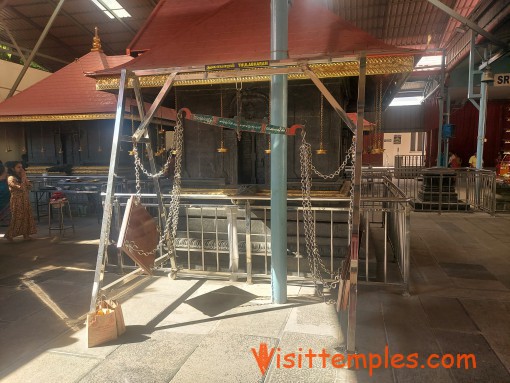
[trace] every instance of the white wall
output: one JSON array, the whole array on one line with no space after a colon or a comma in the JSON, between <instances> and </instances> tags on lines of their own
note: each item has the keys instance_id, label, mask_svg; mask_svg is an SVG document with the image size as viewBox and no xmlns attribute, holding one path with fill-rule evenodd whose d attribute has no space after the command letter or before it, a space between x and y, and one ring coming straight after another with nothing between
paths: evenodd
<instances>
[{"instance_id":1,"label":"white wall","mask_svg":"<svg viewBox=\"0 0 510 383\"><path fill-rule=\"evenodd\" d=\"M419 150L411 151L411 133L384 133L384 142L383 146L384 150L383 161L383 166L394 167L394 157L397 155L421 155L422 153L421 149ZM395 136L400 136L401 142L400 144L395 143ZM415 149L419 148L418 147L418 141L419 136L417 132L416 135L416 145ZM423 132L422 135L425 140L425 132ZM423 154L427 153L424 149ZM422 144L425 146L425 143Z\"/></svg>"},{"instance_id":2,"label":"white wall","mask_svg":"<svg viewBox=\"0 0 510 383\"><path fill-rule=\"evenodd\" d=\"M0 101L4 101L22 68L22 65L2 60L0 60ZM29 67L15 94L25 89L39 81L51 75L51 73L31 68Z\"/></svg>"},{"instance_id":3,"label":"white wall","mask_svg":"<svg viewBox=\"0 0 510 383\"><path fill-rule=\"evenodd\" d=\"M424 112L423 105L409 105L407 106L393 106L389 107L384 111L382 116L383 122L384 139L383 148L385 149L383 157L383 166L394 166L394 157L397 155L417 155L426 154L417 143L420 135L424 138L425 134L424 129ZM414 151L411 151L411 134L415 135L416 139ZM395 136L400 136L400 144L395 143Z\"/></svg>"},{"instance_id":4,"label":"white wall","mask_svg":"<svg viewBox=\"0 0 510 383\"><path fill-rule=\"evenodd\" d=\"M21 159L23 144L22 123L0 123L0 160L4 161L17 160ZM8 94L22 68L22 65L17 64L2 60L0 60L0 102L4 100ZM31 68L29 67L15 94L16 94L45 78L51 75L51 73ZM6 128L7 130L7 140L6 141Z\"/></svg>"}]
</instances>

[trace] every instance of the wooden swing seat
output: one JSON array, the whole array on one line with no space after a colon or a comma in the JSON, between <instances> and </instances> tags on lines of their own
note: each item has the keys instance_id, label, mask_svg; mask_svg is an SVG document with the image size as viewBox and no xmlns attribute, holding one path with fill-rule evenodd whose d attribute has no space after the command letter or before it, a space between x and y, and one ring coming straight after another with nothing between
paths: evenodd
<instances>
[{"instance_id":1,"label":"wooden swing seat","mask_svg":"<svg viewBox=\"0 0 510 383\"><path fill-rule=\"evenodd\" d=\"M117 247L121 249L139 266L151 276L154 267L155 255L159 240L159 234L157 226L153 217L149 214L145 208L138 200L137 196L131 196L127 203L120 231Z\"/></svg>"}]
</instances>

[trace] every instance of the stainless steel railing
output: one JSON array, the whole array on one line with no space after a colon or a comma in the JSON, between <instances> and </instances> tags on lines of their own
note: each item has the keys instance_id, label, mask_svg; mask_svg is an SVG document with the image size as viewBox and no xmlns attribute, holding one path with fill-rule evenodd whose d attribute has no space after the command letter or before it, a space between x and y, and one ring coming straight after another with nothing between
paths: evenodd
<instances>
[{"instance_id":1,"label":"stainless steel railing","mask_svg":"<svg viewBox=\"0 0 510 383\"><path fill-rule=\"evenodd\" d=\"M435 168L432 174L427 174L426 177L420 176L408 181L403 188L404 193L412 199L413 209L416 211L436 211L439 213L447 211L465 212L472 211L481 211L494 215L496 210L496 175L493 171L481 169L463 168L454 169L450 168ZM423 192L424 189L434 190L428 194Z\"/></svg>"},{"instance_id":2,"label":"stainless steel railing","mask_svg":"<svg viewBox=\"0 0 510 383\"><path fill-rule=\"evenodd\" d=\"M394 158L394 177L397 179L412 179L419 176L420 172L425 168L425 155L396 155Z\"/></svg>"},{"instance_id":3,"label":"stainless steel railing","mask_svg":"<svg viewBox=\"0 0 510 383\"><path fill-rule=\"evenodd\" d=\"M262 203L270 198L246 196L232 197L221 195L183 195L180 207L180 221L175 246L177 253L181 255L180 266L184 269L194 272L208 272L229 273L232 279L237 279L240 260L244 270L241 274L245 274L249 281L255 276L270 276L271 239L270 220L270 208ZM329 248L327 263L332 274L339 267L340 257L346 255L338 250L337 242L342 231L337 226L347 222L341 215L348 216L349 200L340 198L312 198L316 202L320 201L343 205L343 207L313 207L316 226L320 225L327 226L329 246L324 246ZM304 244L303 209L299 206L288 206L289 226L296 228L289 231L289 240L292 244L289 248L289 256L294 256L296 269L290 276L304 277L308 275L308 261L303 255ZM115 193L114 214L120 217L130 193ZM157 205L155 194L141 194L142 200L147 209L153 209L156 216ZM262 257L263 263L256 262L259 267L254 269L254 256ZM222 254L228 255L228 268L226 268L226 258L220 259ZM166 204L170 199L170 195L163 195ZM257 223L258 230L253 230L253 222ZM289 198L290 201L299 201L299 198ZM246 255L243 259L238 258L240 254ZM113 219L119 226L120 220ZM345 241L349 237L345 231ZM220 200L229 200L229 204ZM197 202L189 203L190 199ZM214 260L211 264L211 254ZM327 215L327 220L322 216Z\"/></svg>"},{"instance_id":4,"label":"stainless steel railing","mask_svg":"<svg viewBox=\"0 0 510 383\"><path fill-rule=\"evenodd\" d=\"M364 237L362 247L364 252L365 268L364 283L370 283L397 284L402 286L407 294L409 290L410 260L410 198L392 182L391 173L379 171L375 172L367 171L363 173L362 202L361 212L364 228L363 233ZM372 237L376 238L375 242Z\"/></svg>"},{"instance_id":5,"label":"stainless steel railing","mask_svg":"<svg viewBox=\"0 0 510 383\"><path fill-rule=\"evenodd\" d=\"M270 207L266 205L270 197L183 194L180 209L180 221L175 246L180 267L188 272L227 275L234 280L243 274L250 283L253 277L266 277L270 275L271 250ZM365 282L370 283L399 283L407 289L409 270L409 216L408 201L400 190L392 184L386 172L372 172L363 181L364 194L362 198L362 211L365 227ZM349 237L348 224L349 198L312 198L313 202L328 206L313 206L315 225L318 229L318 245L324 264L329 268L330 277L337 271L347 252ZM290 277L310 277L303 226L303 209L300 205L300 198L289 198L288 215L288 249ZM119 225L124 206L131 193L116 193L115 197L114 224ZM374 246L371 237L372 226L382 223L384 228L384 236L381 243ZM142 194L143 203L157 215L156 194ZM395 264L398 268L399 280L387 276ZM374 255L373 249L384 248L383 258ZM131 268L124 265L120 255L116 267ZM169 203L171 195L163 195L164 202ZM375 272L368 264L377 264ZM383 270L382 274L376 270Z\"/></svg>"}]
</instances>

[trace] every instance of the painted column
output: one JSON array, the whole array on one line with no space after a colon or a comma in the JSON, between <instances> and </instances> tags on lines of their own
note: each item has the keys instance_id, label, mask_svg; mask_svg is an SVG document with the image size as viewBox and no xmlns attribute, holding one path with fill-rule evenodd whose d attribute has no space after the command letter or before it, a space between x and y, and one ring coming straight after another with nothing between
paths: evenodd
<instances>
[{"instance_id":1,"label":"painted column","mask_svg":"<svg viewBox=\"0 0 510 383\"><path fill-rule=\"evenodd\" d=\"M283 304L287 302L287 139L286 135L272 134L271 141L271 275L272 303ZM288 59L288 0L271 0L271 60ZM281 126L287 126L287 107L288 103L287 80L287 75L272 75L271 80L271 93L270 97L271 113L271 124Z\"/></svg>"},{"instance_id":2,"label":"painted column","mask_svg":"<svg viewBox=\"0 0 510 383\"><path fill-rule=\"evenodd\" d=\"M476 168L480 170L483 166L483 149L485 137L486 117L487 103L488 83L482 79L481 84L481 88L480 93L481 93L479 113L478 128L477 146L476 157Z\"/></svg>"},{"instance_id":3,"label":"painted column","mask_svg":"<svg viewBox=\"0 0 510 383\"><path fill-rule=\"evenodd\" d=\"M443 147L442 142L443 138L442 138L444 111L444 105L445 89L444 85L445 79L445 58L446 60L444 49L442 53L441 66L441 70L440 81L439 112L438 140L438 145L436 166L443 167ZM444 155L447 156L447 153Z\"/></svg>"}]
</instances>

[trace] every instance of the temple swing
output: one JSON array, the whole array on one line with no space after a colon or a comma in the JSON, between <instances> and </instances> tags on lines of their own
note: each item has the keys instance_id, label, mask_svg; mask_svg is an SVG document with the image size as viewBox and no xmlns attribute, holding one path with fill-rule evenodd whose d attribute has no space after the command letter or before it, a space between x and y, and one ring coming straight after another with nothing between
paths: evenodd
<instances>
[{"instance_id":1,"label":"temple swing","mask_svg":"<svg viewBox=\"0 0 510 383\"><path fill-rule=\"evenodd\" d=\"M141 198L141 191L140 170L149 178L158 178L167 172L173 156L168 157L161 171L157 173L150 173L144 166L139 156L137 144L134 140L132 152L134 159L136 194L130 197L128 201L122 223L117 247L120 248L151 276L154 265L155 255L158 249L163 247L165 242L169 245L168 253L175 258L175 251L174 242L178 223L181 188L181 178L183 143L183 129L182 112L177 112L177 123L174 131L175 153L175 168L171 200L168 212L164 214L166 218L163 230L156 225L153 218L142 205ZM175 279L177 270L172 270L170 274L171 278Z\"/></svg>"}]
</instances>

